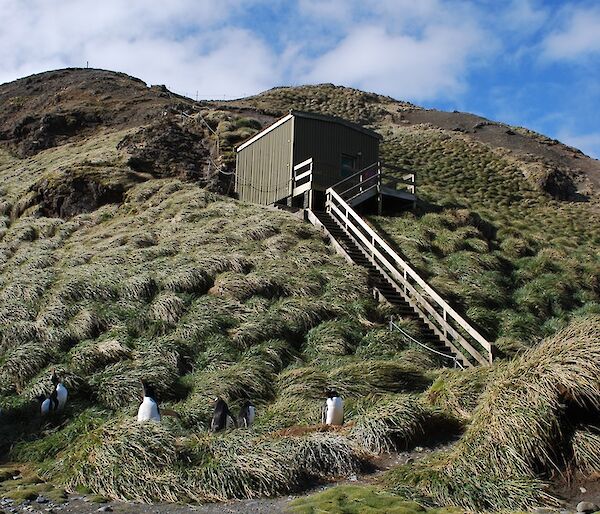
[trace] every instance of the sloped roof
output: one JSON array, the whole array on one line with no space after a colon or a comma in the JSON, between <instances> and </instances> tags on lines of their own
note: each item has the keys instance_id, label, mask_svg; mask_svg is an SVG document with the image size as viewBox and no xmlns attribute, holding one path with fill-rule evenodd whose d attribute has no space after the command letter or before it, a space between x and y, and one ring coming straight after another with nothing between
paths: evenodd
<instances>
[{"instance_id":1,"label":"sloped roof","mask_svg":"<svg viewBox=\"0 0 600 514\"><path fill-rule=\"evenodd\" d=\"M379 140L383 139L381 135L374 131L360 125L338 117L302 111L290 110L290 113L281 118L246 141L236 148L237 152L245 148L294 117L299 117L323 121L340 124L352 129L363 133Z\"/></svg>"}]
</instances>

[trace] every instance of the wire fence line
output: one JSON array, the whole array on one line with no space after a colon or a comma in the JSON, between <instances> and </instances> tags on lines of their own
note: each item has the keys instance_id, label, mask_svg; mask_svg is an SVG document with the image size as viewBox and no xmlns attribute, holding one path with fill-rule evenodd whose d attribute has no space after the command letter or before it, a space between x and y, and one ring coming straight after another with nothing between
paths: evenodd
<instances>
[{"instance_id":1,"label":"wire fence line","mask_svg":"<svg viewBox=\"0 0 600 514\"><path fill-rule=\"evenodd\" d=\"M409 334L395 323L392 316L389 322L389 329L392 330L396 329L398 331L405 337L410 341L416 344L430 352L449 360L453 360L454 366L464 370L464 366L459 361L457 357L439 351L419 341Z\"/></svg>"}]
</instances>

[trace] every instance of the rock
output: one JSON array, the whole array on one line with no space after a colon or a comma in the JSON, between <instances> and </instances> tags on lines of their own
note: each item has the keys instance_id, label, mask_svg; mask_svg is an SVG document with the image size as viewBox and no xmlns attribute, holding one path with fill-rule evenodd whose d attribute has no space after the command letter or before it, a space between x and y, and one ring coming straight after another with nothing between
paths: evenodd
<instances>
[{"instance_id":1,"label":"rock","mask_svg":"<svg viewBox=\"0 0 600 514\"><path fill-rule=\"evenodd\" d=\"M37 497L35 501L39 504L44 504L49 502L49 500L43 496L41 496L41 495Z\"/></svg>"},{"instance_id":2,"label":"rock","mask_svg":"<svg viewBox=\"0 0 600 514\"><path fill-rule=\"evenodd\" d=\"M581 487L579 488L581 493L585 494L587 491L588 490L584 487Z\"/></svg>"},{"instance_id":3,"label":"rock","mask_svg":"<svg viewBox=\"0 0 600 514\"><path fill-rule=\"evenodd\" d=\"M598 506L593 503L584 501L578 503L576 510L581 513L590 513L594 512L598 510Z\"/></svg>"},{"instance_id":4,"label":"rock","mask_svg":"<svg viewBox=\"0 0 600 514\"><path fill-rule=\"evenodd\" d=\"M103 506L97 509L98 512L112 512L113 510L111 506L105 505L107 506Z\"/></svg>"},{"instance_id":5,"label":"rock","mask_svg":"<svg viewBox=\"0 0 600 514\"><path fill-rule=\"evenodd\" d=\"M356 482L358 479L356 474L353 474L348 477L348 480L352 482Z\"/></svg>"},{"instance_id":6,"label":"rock","mask_svg":"<svg viewBox=\"0 0 600 514\"><path fill-rule=\"evenodd\" d=\"M161 120L143 128L133 134L128 135L118 143L117 148L128 152L129 156L127 163L130 168L137 172L149 173L157 178L162 178L175 176L186 179L205 180L204 172L209 163L210 150L202 129L195 125L182 125L172 120Z\"/></svg>"}]
</instances>

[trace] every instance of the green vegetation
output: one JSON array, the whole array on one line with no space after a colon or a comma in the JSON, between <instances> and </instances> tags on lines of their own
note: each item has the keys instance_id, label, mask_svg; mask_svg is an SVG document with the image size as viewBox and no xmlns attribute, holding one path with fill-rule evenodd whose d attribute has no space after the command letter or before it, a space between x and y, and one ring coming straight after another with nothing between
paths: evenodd
<instances>
[{"instance_id":1,"label":"green vegetation","mask_svg":"<svg viewBox=\"0 0 600 514\"><path fill-rule=\"evenodd\" d=\"M500 349L510 355L565 326L574 315L600 312L600 257L597 251L600 241L600 211L586 202L559 202L538 191L524 177L525 172L514 159L508 159L485 145L440 130L397 128L383 144L383 156L386 162L415 170L418 176L421 203L419 211L398 217L374 217L372 221L412 264L445 297L471 320L486 337L497 342Z\"/></svg>"},{"instance_id":2,"label":"green vegetation","mask_svg":"<svg viewBox=\"0 0 600 514\"><path fill-rule=\"evenodd\" d=\"M0 468L0 496L20 502L27 500L34 500L40 495L56 503L63 503L66 499L66 493L64 488L55 486L50 483L46 483L38 476L27 469L5 468Z\"/></svg>"},{"instance_id":3,"label":"green vegetation","mask_svg":"<svg viewBox=\"0 0 600 514\"><path fill-rule=\"evenodd\" d=\"M600 406L600 389L597 378L600 371L600 316L594 316L572 323L569 327L513 360L500 366L484 392L463 437L450 451L441 453L414 466L400 468L389 473L387 481L397 492L422 501L445 505L457 505L470 510L525 509L539 503L550 503L554 500L539 477L548 476L563 463L570 461L583 472L598 471L594 450L598 445L597 433L584 428L573 435L571 427L586 418Z\"/></svg>"},{"instance_id":4,"label":"green vegetation","mask_svg":"<svg viewBox=\"0 0 600 514\"><path fill-rule=\"evenodd\" d=\"M387 136L382 151L385 161L418 171L420 205L416 213L370 219L422 275L502 350L495 367L461 371L442 369L435 358L385 327L394 307L372 300L365 271L336 257L317 231L288 213L241 203L206 191L189 182L132 174L119 142L136 128L112 132L105 130L20 160L0 150L0 431L0 445L10 459L30 469L15 481L15 468L0 470L0 492L16 500L77 490L107 498L149 501L215 501L290 493L320 482L364 471L375 454L460 438L452 448L387 473L385 489L339 486L295 503L296 512L425 512L423 505L454 505L461 509L518 509L554 501L546 483L553 469L569 469L586 476L600 471L598 426L593 422L599 408L600 219L597 203L554 201L536 186L537 172L546 173L545 163L526 163L460 134L424 126L393 125L394 114L414 107L372 94L322 84L314 87L281 88L238 102L239 115L231 105L205 104L204 119L219 136L222 163L233 164L233 147L260 129L264 114L281 115L291 108L332 114L377 127ZM114 202L68 219L46 217L48 202L60 203L52 193L69 190L74 178L122 193ZM213 398L220 394L235 412L247 397L257 405L259 415L253 428L208 435ZM141 395L141 378L155 385L162 407L175 410L181 417L150 425L134 422ZM41 421L37 396L49 392L52 367L65 379L70 398L65 412ZM324 388L336 388L345 399L345 426L328 429L320 424ZM418 338L416 323L399 318L403 329ZM254 119L250 108L262 110Z\"/></svg>"},{"instance_id":5,"label":"green vegetation","mask_svg":"<svg viewBox=\"0 0 600 514\"><path fill-rule=\"evenodd\" d=\"M290 109L336 116L361 124L372 124L380 120L389 113L386 107L391 107L394 111L416 107L408 102L397 102L391 98L373 93L367 93L359 90L327 84L314 85L316 86L284 87L271 89L256 96L236 101L235 105L247 106L277 117L287 114Z\"/></svg>"},{"instance_id":6,"label":"green vegetation","mask_svg":"<svg viewBox=\"0 0 600 514\"><path fill-rule=\"evenodd\" d=\"M152 180L129 187L121 204L108 205L69 220L41 217L34 204L7 217L0 245L0 335L2 344L0 404L8 421L0 428L2 447L11 449L10 458L33 465L43 477L75 490L82 487L104 497L150 501L205 501L279 494L299 489L324 477L343 476L360 470L370 453L418 444L430 435L420 425L433 423L440 415L414 396L431 385L438 364L385 329L385 312L371 299L364 270L346 264L331 252L314 229L289 214L267 208L239 203L174 179ZM252 398L260 411L254 429L206 436L214 396L222 395L234 411L245 398ZM166 420L159 426L137 425L133 416L141 398L141 378L155 385L162 405L180 413L180 420ZM41 422L36 397L49 391L51 367L62 375L71 394L65 414ZM324 388L335 387L345 396L347 428L325 433L319 427ZM57 147L32 157L40 164L58 152L68 153L68 147ZM7 180L5 199L12 203L21 185ZM105 139L105 158L119 138ZM160 481L151 480L160 471Z\"/></svg>"},{"instance_id":7,"label":"green vegetation","mask_svg":"<svg viewBox=\"0 0 600 514\"><path fill-rule=\"evenodd\" d=\"M436 514L457 514L464 511L456 508L427 509L416 503L406 501L399 497L373 487L357 486L336 486L326 490L326 491L295 500L291 505L290 511L299 514L315 514L319 513L342 514L384 513L389 514L419 514L423 513Z\"/></svg>"}]
</instances>

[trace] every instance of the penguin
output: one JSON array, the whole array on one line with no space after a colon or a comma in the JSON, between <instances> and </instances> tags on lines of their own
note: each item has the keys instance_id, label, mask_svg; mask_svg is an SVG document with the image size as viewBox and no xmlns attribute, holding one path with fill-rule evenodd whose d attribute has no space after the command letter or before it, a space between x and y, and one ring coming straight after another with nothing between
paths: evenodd
<instances>
[{"instance_id":1,"label":"penguin","mask_svg":"<svg viewBox=\"0 0 600 514\"><path fill-rule=\"evenodd\" d=\"M256 409L254 405L249 401L245 401L242 406L239 413L238 418L238 426L245 428L249 428L254 422L256 415Z\"/></svg>"},{"instance_id":2,"label":"penguin","mask_svg":"<svg viewBox=\"0 0 600 514\"><path fill-rule=\"evenodd\" d=\"M68 391L62 380L56 374L55 370L52 370L51 380L54 386L54 391L55 389L58 404L56 410L58 411L62 411L66 404L68 395Z\"/></svg>"},{"instance_id":3,"label":"penguin","mask_svg":"<svg viewBox=\"0 0 600 514\"><path fill-rule=\"evenodd\" d=\"M228 405L222 398L218 397L215 399L213 415L211 422L211 432L218 432L224 430L227 426L227 421L229 417L233 422L235 427L237 428L237 423L235 418L230 411Z\"/></svg>"},{"instance_id":4,"label":"penguin","mask_svg":"<svg viewBox=\"0 0 600 514\"><path fill-rule=\"evenodd\" d=\"M343 425L344 418L343 413L343 401L336 390L327 390L326 393L327 400L323 406L322 413L322 423L328 425Z\"/></svg>"},{"instance_id":5,"label":"penguin","mask_svg":"<svg viewBox=\"0 0 600 514\"><path fill-rule=\"evenodd\" d=\"M56 390L53 390L51 394L46 396L42 395L38 396L37 399L40 403L40 412L43 418L57 411L58 409L58 402Z\"/></svg>"},{"instance_id":6,"label":"penguin","mask_svg":"<svg viewBox=\"0 0 600 514\"><path fill-rule=\"evenodd\" d=\"M143 400L138 410L137 422L143 422L150 421L157 422L161 422L161 415L156 396L155 391L153 386L142 381L143 395Z\"/></svg>"}]
</instances>

